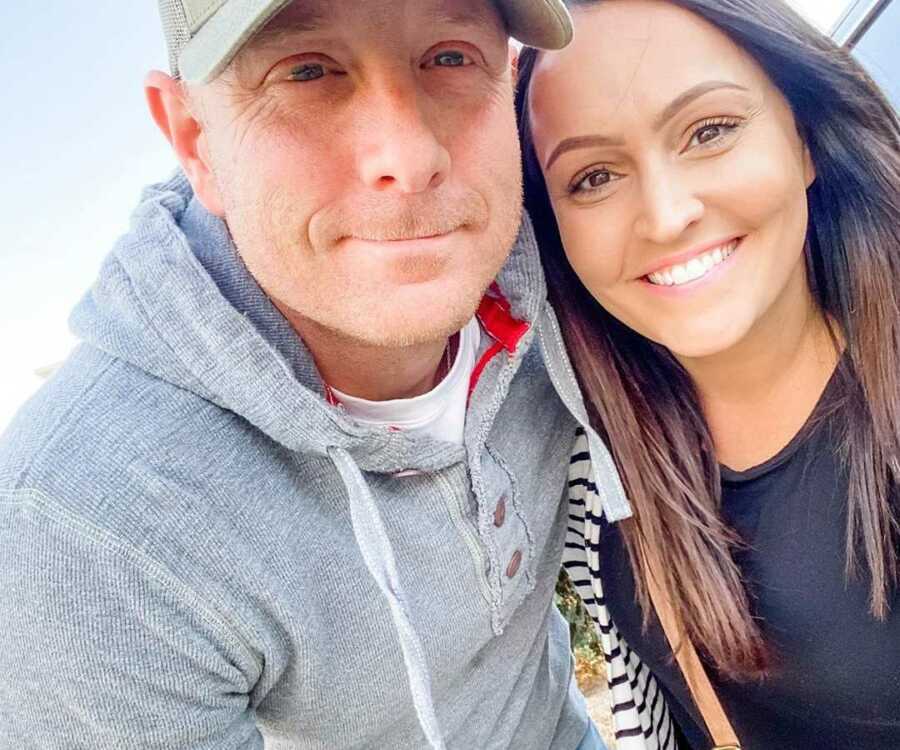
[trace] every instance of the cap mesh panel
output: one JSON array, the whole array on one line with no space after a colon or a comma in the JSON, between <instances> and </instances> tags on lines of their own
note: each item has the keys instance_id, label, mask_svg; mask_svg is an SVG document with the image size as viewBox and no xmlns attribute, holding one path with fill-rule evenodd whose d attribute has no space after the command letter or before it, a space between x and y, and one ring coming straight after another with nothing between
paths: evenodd
<instances>
[{"instance_id":1,"label":"cap mesh panel","mask_svg":"<svg viewBox=\"0 0 900 750\"><path fill-rule=\"evenodd\" d=\"M168 51L170 70L173 76L178 76L178 58L182 50L190 39L189 27L181 0L159 0L159 9Z\"/></svg>"}]
</instances>

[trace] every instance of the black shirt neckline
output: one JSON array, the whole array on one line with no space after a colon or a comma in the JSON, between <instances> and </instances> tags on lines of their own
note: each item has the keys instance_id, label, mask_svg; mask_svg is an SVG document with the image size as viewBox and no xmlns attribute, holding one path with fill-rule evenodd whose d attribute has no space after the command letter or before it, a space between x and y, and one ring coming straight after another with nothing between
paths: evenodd
<instances>
[{"instance_id":1,"label":"black shirt neckline","mask_svg":"<svg viewBox=\"0 0 900 750\"><path fill-rule=\"evenodd\" d=\"M840 358L814 408L804 423L790 441L773 456L761 463L740 471L732 469L724 464L719 464L721 482L730 485L736 485L753 481L774 471L791 459L810 436L832 411L839 395L842 378L839 377L845 365L846 353Z\"/></svg>"}]
</instances>

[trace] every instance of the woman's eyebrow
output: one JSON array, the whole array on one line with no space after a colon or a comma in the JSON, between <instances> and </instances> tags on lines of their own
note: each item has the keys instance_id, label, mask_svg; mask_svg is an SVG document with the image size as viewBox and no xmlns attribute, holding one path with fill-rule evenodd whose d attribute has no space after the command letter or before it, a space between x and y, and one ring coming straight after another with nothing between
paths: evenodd
<instances>
[{"instance_id":1,"label":"woman's eyebrow","mask_svg":"<svg viewBox=\"0 0 900 750\"><path fill-rule=\"evenodd\" d=\"M609 146L624 146L624 141L620 139L601 135L587 135L567 138L561 141L552 152L546 163L545 170L549 170L553 163L562 155L566 152L583 148Z\"/></svg>"},{"instance_id":2,"label":"woman's eyebrow","mask_svg":"<svg viewBox=\"0 0 900 750\"><path fill-rule=\"evenodd\" d=\"M653 129L658 131L681 110L700 97L714 90L729 89L748 91L746 87L727 81L706 81L692 87L677 97L663 109L653 122Z\"/></svg>"},{"instance_id":3,"label":"woman's eyebrow","mask_svg":"<svg viewBox=\"0 0 900 750\"><path fill-rule=\"evenodd\" d=\"M654 120L652 124L653 129L658 131L679 112L692 102L704 95L713 91L723 89L731 89L743 91L749 91L746 87L732 82L722 81L707 81L695 85L678 96L667 105ZM569 151L583 148L609 146L621 146L625 144L621 139L602 135L587 135L568 138L561 141L554 149L547 161L544 169L549 170L552 165L560 156Z\"/></svg>"}]
</instances>

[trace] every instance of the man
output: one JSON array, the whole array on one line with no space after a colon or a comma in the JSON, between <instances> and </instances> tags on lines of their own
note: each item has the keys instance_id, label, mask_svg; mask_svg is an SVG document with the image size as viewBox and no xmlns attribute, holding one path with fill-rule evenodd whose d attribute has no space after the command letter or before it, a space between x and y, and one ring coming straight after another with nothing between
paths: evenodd
<instances>
[{"instance_id":1,"label":"man","mask_svg":"<svg viewBox=\"0 0 900 750\"><path fill-rule=\"evenodd\" d=\"M2 748L210 748L391 748L597 748L572 675L566 627L551 605L565 528L561 499L574 423L553 390L555 384L583 423L585 416L551 315L529 227L520 228L520 183L507 34L537 45L561 47L571 35L567 12L556 0L296 0L164 0L161 5L174 75L151 73L146 82L150 110L181 162L180 175L148 191L95 286L73 313L72 324L84 343L40 394L25 407L0 443L0 742ZM620 496L608 500L612 516L627 507ZM597 482L621 491L614 472Z\"/></svg>"}]
</instances>

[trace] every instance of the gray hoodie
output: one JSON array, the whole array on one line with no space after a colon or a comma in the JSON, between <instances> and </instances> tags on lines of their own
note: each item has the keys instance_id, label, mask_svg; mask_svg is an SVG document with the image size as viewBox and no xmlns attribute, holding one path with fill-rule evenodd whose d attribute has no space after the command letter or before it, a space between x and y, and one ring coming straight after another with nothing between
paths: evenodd
<instances>
[{"instance_id":1,"label":"gray hoodie","mask_svg":"<svg viewBox=\"0 0 900 750\"><path fill-rule=\"evenodd\" d=\"M516 331L482 374L467 415L464 447L360 426L327 402L312 357L242 266L224 226L194 200L187 181L181 175L146 192L128 233L109 256L96 285L73 312L72 327L84 342L48 384L25 406L0 443L0 748L182 750L391 748L575 748L586 728L584 706L574 687L566 628L551 603L567 522L562 495L576 421L586 421L546 293L528 222L497 282L510 307L498 330ZM629 512L608 452L591 431L597 483L611 519ZM508 510L501 524L495 512L501 503Z\"/></svg>"}]
</instances>

